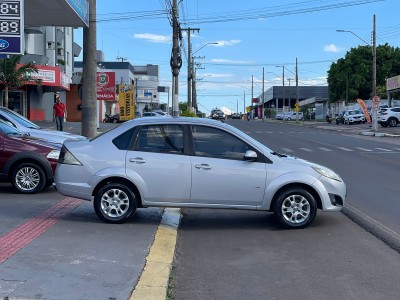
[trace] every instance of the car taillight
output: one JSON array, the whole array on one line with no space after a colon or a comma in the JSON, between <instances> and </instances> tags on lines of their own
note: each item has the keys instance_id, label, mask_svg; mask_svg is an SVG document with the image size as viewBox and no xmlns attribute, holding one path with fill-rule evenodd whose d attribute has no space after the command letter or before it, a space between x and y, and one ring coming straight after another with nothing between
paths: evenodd
<instances>
[{"instance_id":1,"label":"car taillight","mask_svg":"<svg viewBox=\"0 0 400 300\"><path fill-rule=\"evenodd\" d=\"M59 164L63 164L78 165L82 165L72 154L63 144L63 147L62 147L58 161Z\"/></svg>"}]
</instances>

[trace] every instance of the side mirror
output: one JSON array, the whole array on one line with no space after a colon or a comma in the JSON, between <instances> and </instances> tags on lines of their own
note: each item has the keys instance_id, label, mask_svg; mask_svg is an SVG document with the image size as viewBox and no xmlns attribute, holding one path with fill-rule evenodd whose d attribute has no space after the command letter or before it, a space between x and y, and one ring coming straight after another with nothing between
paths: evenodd
<instances>
[{"instance_id":1,"label":"side mirror","mask_svg":"<svg viewBox=\"0 0 400 300\"><path fill-rule=\"evenodd\" d=\"M249 151L246 151L244 158L244 160L249 161L255 161L257 158L258 157L256 152L251 150L247 150Z\"/></svg>"}]
</instances>

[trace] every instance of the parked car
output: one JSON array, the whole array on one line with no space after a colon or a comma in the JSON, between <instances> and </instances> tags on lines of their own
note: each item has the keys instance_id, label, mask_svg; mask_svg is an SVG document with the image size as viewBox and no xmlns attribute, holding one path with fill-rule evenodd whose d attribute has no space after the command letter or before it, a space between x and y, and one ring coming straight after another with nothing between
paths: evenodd
<instances>
[{"instance_id":1,"label":"parked car","mask_svg":"<svg viewBox=\"0 0 400 300\"><path fill-rule=\"evenodd\" d=\"M285 113L279 113L276 115L276 119L279 120L283 120L285 116Z\"/></svg>"},{"instance_id":2,"label":"parked car","mask_svg":"<svg viewBox=\"0 0 400 300\"><path fill-rule=\"evenodd\" d=\"M303 112L289 112L284 115L284 120L289 120L287 121L294 120L302 120L304 119Z\"/></svg>"},{"instance_id":3,"label":"parked car","mask_svg":"<svg viewBox=\"0 0 400 300\"><path fill-rule=\"evenodd\" d=\"M10 182L15 190L21 193L30 194L39 192L53 183L54 177L54 172L59 157L61 146L59 143L53 143L26 135L22 133L13 127L0 120L0 182Z\"/></svg>"},{"instance_id":4,"label":"parked car","mask_svg":"<svg viewBox=\"0 0 400 300\"><path fill-rule=\"evenodd\" d=\"M150 112L144 112L142 115L142 117L153 117L168 116L166 113L158 111L154 111Z\"/></svg>"},{"instance_id":5,"label":"parked car","mask_svg":"<svg viewBox=\"0 0 400 300\"><path fill-rule=\"evenodd\" d=\"M64 140L68 139L81 140L86 140L87 138L83 136L62 131L59 131L41 128L37 125L32 122L21 115L7 108L0 106L0 120L1 120L12 126L21 132L29 135L35 137L62 144Z\"/></svg>"},{"instance_id":6,"label":"parked car","mask_svg":"<svg viewBox=\"0 0 400 300\"><path fill-rule=\"evenodd\" d=\"M382 127L386 127L388 126L393 127L398 126L396 125L400 123L400 107L392 107L388 108L381 108L381 109L377 114L377 121Z\"/></svg>"},{"instance_id":7,"label":"parked car","mask_svg":"<svg viewBox=\"0 0 400 300\"><path fill-rule=\"evenodd\" d=\"M336 124L340 124L340 123L349 125L359 123L357 124L363 123L367 122L366 121L364 114L359 110L346 110L342 112L338 114L339 115L335 118Z\"/></svg>"},{"instance_id":8,"label":"parked car","mask_svg":"<svg viewBox=\"0 0 400 300\"><path fill-rule=\"evenodd\" d=\"M273 211L282 225L289 228L303 228L311 224L315 217L318 209L326 211L340 211L344 205L346 193L346 186L340 176L328 168L297 158L277 153L239 130L223 122L202 118L159 118L153 117L129 121L91 140L83 141L64 141L56 171L55 186L59 193L68 196L93 201L94 209L100 219L109 223L122 223L131 219L137 208L157 206L166 207L215 208Z\"/></svg>"}]
</instances>

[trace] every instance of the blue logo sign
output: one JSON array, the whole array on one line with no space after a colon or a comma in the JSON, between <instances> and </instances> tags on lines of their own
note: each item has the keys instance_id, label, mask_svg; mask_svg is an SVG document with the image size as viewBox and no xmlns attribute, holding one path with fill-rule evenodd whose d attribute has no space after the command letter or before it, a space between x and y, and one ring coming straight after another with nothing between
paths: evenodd
<instances>
[{"instance_id":1,"label":"blue logo sign","mask_svg":"<svg viewBox=\"0 0 400 300\"><path fill-rule=\"evenodd\" d=\"M0 50L4 50L6 49L10 46L9 42L3 39L0 39Z\"/></svg>"}]
</instances>

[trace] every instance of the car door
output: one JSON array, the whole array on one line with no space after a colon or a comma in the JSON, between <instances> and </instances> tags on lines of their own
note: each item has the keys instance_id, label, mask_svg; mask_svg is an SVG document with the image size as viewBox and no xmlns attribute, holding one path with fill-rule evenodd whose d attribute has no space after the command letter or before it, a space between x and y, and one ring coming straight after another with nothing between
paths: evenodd
<instances>
[{"instance_id":1,"label":"car door","mask_svg":"<svg viewBox=\"0 0 400 300\"><path fill-rule=\"evenodd\" d=\"M184 128L182 125L172 124L168 125L151 125L139 126L136 138L131 150L127 152L126 159L126 167L128 176L136 178L142 194L142 200L146 202L163 202L182 203L190 201L191 176L191 167L190 158L185 152L185 145L186 141L184 133Z\"/></svg>"},{"instance_id":2,"label":"car door","mask_svg":"<svg viewBox=\"0 0 400 300\"><path fill-rule=\"evenodd\" d=\"M192 158L192 178L191 203L207 204L214 205L233 205L256 206L261 204L264 194L266 178L266 168L264 162L257 162L245 161L244 158L246 151L252 149L246 142L231 134L221 129L208 126L193 125L191 128L193 143L194 156Z\"/></svg>"}]
</instances>

